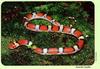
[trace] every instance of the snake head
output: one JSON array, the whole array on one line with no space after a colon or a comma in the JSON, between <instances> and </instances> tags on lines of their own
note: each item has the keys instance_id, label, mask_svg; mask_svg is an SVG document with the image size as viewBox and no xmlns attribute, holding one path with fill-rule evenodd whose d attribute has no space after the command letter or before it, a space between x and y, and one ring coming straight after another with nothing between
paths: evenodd
<instances>
[{"instance_id":1,"label":"snake head","mask_svg":"<svg viewBox=\"0 0 100 69\"><path fill-rule=\"evenodd\" d=\"M19 46L19 44L15 42L11 42L10 44L9 42L8 48L10 49L14 49Z\"/></svg>"}]
</instances>

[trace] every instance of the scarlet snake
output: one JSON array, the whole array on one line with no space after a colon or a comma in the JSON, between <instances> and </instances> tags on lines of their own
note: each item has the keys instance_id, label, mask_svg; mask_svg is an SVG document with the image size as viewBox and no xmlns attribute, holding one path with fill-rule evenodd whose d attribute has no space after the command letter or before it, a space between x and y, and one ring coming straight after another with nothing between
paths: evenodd
<instances>
[{"instance_id":1,"label":"scarlet snake","mask_svg":"<svg viewBox=\"0 0 100 69\"><path fill-rule=\"evenodd\" d=\"M27 29L32 31L43 32L54 32L63 33L75 36L78 40L77 40L76 44L71 47L67 47L53 48L41 48L35 47L37 48L32 48L35 53L43 55L54 55L69 54L73 54L79 51L83 48L84 44L84 37L82 32L72 27L62 25L61 26L59 22L55 20L50 16L46 15L48 14L41 13L37 13L33 12L35 13L28 13L24 18L25 20L24 25L26 28ZM25 39L21 39L21 40L16 41L9 44L8 46L10 49L14 49L18 47L23 45L28 46L32 46L33 43L31 43L33 42ZM34 19L43 19L48 21L54 25L50 26L52 25L47 26L45 25L39 25L33 24L29 21Z\"/></svg>"}]
</instances>

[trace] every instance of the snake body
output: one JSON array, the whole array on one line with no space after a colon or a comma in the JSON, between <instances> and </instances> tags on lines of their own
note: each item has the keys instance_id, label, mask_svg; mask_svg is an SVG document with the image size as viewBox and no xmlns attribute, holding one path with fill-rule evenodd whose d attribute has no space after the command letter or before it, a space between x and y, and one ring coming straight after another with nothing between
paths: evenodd
<instances>
[{"instance_id":1,"label":"snake body","mask_svg":"<svg viewBox=\"0 0 100 69\"><path fill-rule=\"evenodd\" d=\"M53 48L41 48L37 47L32 49L35 53L43 55L54 55L69 54L73 54L79 51L83 48L84 44L84 37L82 32L81 31L69 26L65 26L60 24L59 22L55 20L50 16L49 16L46 14L40 12L38 13L32 12L34 13L29 13L24 17L25 21L24 22L24 26L27 27L25 28L34 32L55 32L67 34L75 36L77 39L76 44L70 47L65 47L67 46L58 48L55 47ZM14 49L20 46L24 46L22 45L26 46L30 46L34 43L33 42L25 39L20 39L20 40L10 43L9 46L10 49ZM43 19L49 21L52 25L47 26L45 25L37 25L30 22L30 21L34 19Z\"/></svg>"}]
</instances>

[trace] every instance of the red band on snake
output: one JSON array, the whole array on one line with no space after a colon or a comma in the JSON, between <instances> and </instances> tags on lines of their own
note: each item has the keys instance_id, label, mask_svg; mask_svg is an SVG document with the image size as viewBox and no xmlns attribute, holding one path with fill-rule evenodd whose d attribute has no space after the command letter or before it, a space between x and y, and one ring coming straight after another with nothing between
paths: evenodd
<instances>
[{"instance_id":1,"label":"red band on snake","mask_svg":"<svg viewBox=\"0 0 100 69\"><path fill-rule=\"evenodd\" d=\"M70 47L66 47L65 45L65 47L55 48L56 47L52 48L40 48L36 47L38 48L33 48L33 51L38 54L45 55L53 55L68 54L73 54L77 52L83 48L84 44L84 37L82 32L74 28L68 26L60 25L60 23L52 18L53 17L46 15L48 14L40 13L31 13L27 14L24 18L25 20L24 25L26 28L27 29L36 32L34 31L39 32L54 32L63 33L75 36L78 40L77 40L76 44ZM8 47L11 49L14 49L18 47L23 45L26 46L31 46L33 44L32 41L31 41L24 39L20 39L22 40L19 40L16 42L17 41L10 43ZM45 26L47 25L39 25L33 24L29 21L34 19L43 19L48 21L52 24L54 25Z\"/></svg>"}]
</instances>

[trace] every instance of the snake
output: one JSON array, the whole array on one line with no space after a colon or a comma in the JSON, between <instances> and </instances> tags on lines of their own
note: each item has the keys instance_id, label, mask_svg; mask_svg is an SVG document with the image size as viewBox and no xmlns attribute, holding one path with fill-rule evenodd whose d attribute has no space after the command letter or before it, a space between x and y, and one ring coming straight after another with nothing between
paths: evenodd
<instances>
[{"instance_id":1,"label":"snake","mask_svg":"<svg viewBox=\"0 0 100 69\"><path fill-rule=\"evenodd\" d=\"M84 46L85 41L84 40L85 37L84 37L82 32L79 30L70 26L65 25L61 25L58 21L54 19L50 16L44 13L40 12L35 12L31 13L28 13L23 17L24 21L23 23L25 28L31 31L36 32L53 32L62 33L66 34L71 35L77 38L77 40L75 44L71 46L67 47L68 46L56 48L56 47L45 48L37 47L32 47L32 50L36 53L42 55L56 55L69 54L73 54L80 51ZM32 46L34 43L32 41L25 39L20 39L20 40L12 42L9 43L8 48L10 49L14 49L20 46ZM48 26L44 25L40 25L34 24L30 21L35 19L43 19L51 23L53 25L46 25Z\"/></svg>"}]
</instances>

